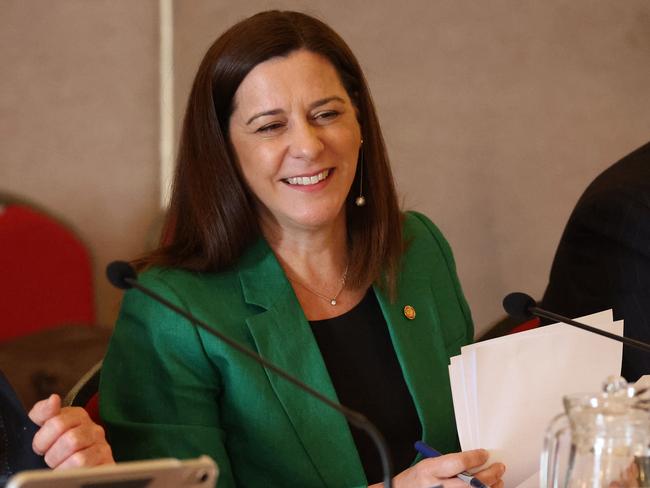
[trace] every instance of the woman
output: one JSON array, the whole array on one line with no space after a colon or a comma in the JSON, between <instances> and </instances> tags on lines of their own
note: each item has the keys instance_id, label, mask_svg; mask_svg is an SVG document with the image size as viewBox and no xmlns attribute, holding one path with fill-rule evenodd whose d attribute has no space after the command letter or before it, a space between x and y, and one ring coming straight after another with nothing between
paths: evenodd
<instances>
[{"instance_id":1,"label":"woman","mask_svg":"<svg viewBox=\"0 0 650 488\"><path fill-rule=\"evenodd\" d=\"M437 228L421 214L400 214L378 120L361 69L344 41L325 24L302 13L273 11L258 14L233 26L209 48L193 84L183 129L164 246L138 263L145 269L140 281L327 395L365 413L387 436L397 468L396 486L412 487L459 483L454 474L484 464L488 454L480 450L423 460L416 459L412 442L421 438L445 453L458 450L447 369L448 359L471 340L473 331L469 311L458 284L450 249ZM204 453L213 457L220 466L220 486L359 486L381 481L378 457L363 433L351 429L340 415L136 291L127 292L102 372L101 410L117 460L172 456L189 458ZM491 486L500 486L504 465L496 464L479 471L478 477Z\"/></svg>"}]
</instances>

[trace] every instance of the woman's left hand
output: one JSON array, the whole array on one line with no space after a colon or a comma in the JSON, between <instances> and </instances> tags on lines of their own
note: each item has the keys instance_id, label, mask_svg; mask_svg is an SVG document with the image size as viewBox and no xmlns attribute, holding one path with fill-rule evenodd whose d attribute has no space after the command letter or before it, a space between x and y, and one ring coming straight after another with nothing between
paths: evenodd
<instances>
[{"instance_id":1,"label":"woman's left hand","mask_svg":"<svg viewBox=\"0 0 650 488\"><path fill-rule=\"evenodd\" d=\"M49 398L40 401L35 404L29 413L30 419L40 427L33 440L32 447L35 453L43 455L47 465L54 469L61 469L75 467L84 467L114 463L111 449L105 437L104 429L92 421L86 411L80 407L67 407L61 408L61 398L53 393Z\"/></svg>"},{"instance_id":2,"label":"woman's left hand","mask_svg":"<svg viewBox=\"0 0 650 488\"><path fill-rule=\"evenodd\" d=\"M494 463L489 466L475 473L474 472L474 476L486 485L492 488L503 488L504 484L502 478L506 468L503 463Z\"/></svg>"},{"instance_id":3,"label":"woman's left hand","mask_svg":"<svg viewBox=\"0 0 650 488\"><path fill-rule=\"evenodd\" d=\"M423 459L414 465L403 471L393 478L393 485L397 488L429 488L433 487L456 488L467 488L467 483L456 477L458 473L481 466L488 460L488 452L482 449L474 450L448 454L437 457ZM505 471L505 466L501 463L495 463L475 473L474 476L486 485L492 488L503 488L503 482L502 477ZM370 486L369 488L381 488L383 484L379 483Z\"/></svg>"}]
</instances>

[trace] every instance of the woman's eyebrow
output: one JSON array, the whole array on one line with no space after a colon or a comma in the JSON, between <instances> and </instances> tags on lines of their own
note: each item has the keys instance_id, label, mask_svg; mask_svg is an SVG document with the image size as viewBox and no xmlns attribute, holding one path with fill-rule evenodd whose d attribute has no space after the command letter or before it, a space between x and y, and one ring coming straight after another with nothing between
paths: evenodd
<instances>
[{"instance_id":1,"label":"woman's eyebrow","mask_svg":"<svg viewBox=\"0 0 650 488\"><path fill-rule=\"evenodd\" d=\"M338 101L345 104L345 100L339 96L331 96L316 101L310 104L309 107L310 110L326 104L332 101ZM273 109L257 113L247 120L246 125L248 125L256 119L263 116L276 115L280 114L285 111L281 109Z\"/></svg>"},{"instance_id":2,"label":"woman's eyebrow","mask_svg":"<svg viewBox=\"0 0 650 488\"><path fill-rule=\"evenodd\" d=\"M270 115L276 115L280 114L284 112L282 109L271 109L273 110L264 111L256 114L251 117L246 123L248 126L251 122L260 117Z\"/></svg>"},{"instance_id":3,"label":"woman's eyebrow","mask_svg":"<svg viewBox=\"0 0 650 488\"><path fill-rule=\"evenodd\" d=\"M316 101L311 104L310 104L309 108L312 109L326 104L332 101L338 101L342 103L346 103L344 99L338 96L329 96L331 97L324 98Z\"/></svg>"}]
</instances>

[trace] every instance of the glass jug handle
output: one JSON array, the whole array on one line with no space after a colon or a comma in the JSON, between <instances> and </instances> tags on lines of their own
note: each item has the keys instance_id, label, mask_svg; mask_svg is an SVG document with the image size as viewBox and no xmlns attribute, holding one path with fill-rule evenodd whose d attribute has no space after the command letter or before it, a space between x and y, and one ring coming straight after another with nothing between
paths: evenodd
<instances>
[{"instance_id":1,"label":"glass jug handle","mask_svg":"<svg viewBox=\"0 0 650 488\"><path fill-rule=\"evenodd\" d=\"M558 488L558 464L559 442L560 436L569 428L568 417L564 414L559 414L552 419L546 431L543 448L540 460L540 488Z\"/></svg>"}]
</instances>

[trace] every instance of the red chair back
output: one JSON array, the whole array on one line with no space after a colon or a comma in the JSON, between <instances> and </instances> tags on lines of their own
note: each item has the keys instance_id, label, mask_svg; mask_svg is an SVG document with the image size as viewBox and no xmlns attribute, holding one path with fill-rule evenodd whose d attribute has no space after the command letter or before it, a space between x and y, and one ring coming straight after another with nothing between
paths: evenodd
<instances>
[{"instance_id":1,"label":"red chair back","mask_svg":"<svg viewBox=\"0 0 650 488\"><path fill-rule=\"evenodd\" d=\"M93 279L91 261L87 249L72 231L53 218L31 207L21 204L0 205L0 325L0 342L20 336L64 324L80 324L91 325L95 323Z\"/></svg>"}]
</instances>

